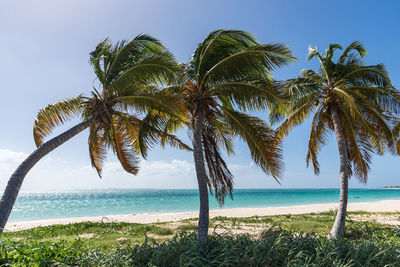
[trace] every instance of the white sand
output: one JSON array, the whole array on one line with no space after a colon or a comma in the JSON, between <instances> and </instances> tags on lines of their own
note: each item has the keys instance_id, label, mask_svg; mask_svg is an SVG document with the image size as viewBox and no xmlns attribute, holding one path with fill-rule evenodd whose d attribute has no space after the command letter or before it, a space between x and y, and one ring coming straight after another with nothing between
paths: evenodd
<instances>
[{"instance_id":1,"label":"white sand","mask_svg":"<svg viewBox=\"0 0 400 267\"><path fill-rule=\"evenodd\" d=\"M118 222L141 223L150 223L159 222L178 221L186 219L198 217L198 212L183 212L179 213L159 213L161 214L116 215L93 217L83 217L54 219L18 222L9 222L4 229L7 231L14 231L32 228L39 226L44 226L56 224L65 224L88 221L95 222ZM318 204L276 207L244 208L221 209L213 210L210 211L210 217L222 216L231 217L241 217L262 216L286 214L301 214L305 213L329 211L337 208L338 203L331 203L327 204ZM382 201L370 202L350 203L348 206L348 211L390 212L400 211L400 200L386 200Z\"/></svg>"}]
</instances>

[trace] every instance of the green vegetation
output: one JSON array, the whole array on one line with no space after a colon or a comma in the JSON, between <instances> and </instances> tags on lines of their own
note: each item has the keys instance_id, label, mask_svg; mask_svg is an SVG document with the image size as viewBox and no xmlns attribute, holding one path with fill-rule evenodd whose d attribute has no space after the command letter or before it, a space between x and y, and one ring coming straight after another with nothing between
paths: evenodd
<instances>
[{"instance_id":1,"label":"green vegetation","mask_svg":"<svg viewBox=\"0 0 400 267\"><path fill-rule=\"evenodd\" d=\"M195 220L150 224L89 222L41 227L15 232L4 232L0 248L0 264L18 266L77 265L122 266L130 265L137 266L400 266L400 227L382 224L370 218L399 218L400 213L380 213L350 212L344 239L332 240L327 239L335 213L331 212L296 215L259 216L242 218L217 217L210 220L210 236L203 245L197 241Z\"/></svg>"}]
</instances>

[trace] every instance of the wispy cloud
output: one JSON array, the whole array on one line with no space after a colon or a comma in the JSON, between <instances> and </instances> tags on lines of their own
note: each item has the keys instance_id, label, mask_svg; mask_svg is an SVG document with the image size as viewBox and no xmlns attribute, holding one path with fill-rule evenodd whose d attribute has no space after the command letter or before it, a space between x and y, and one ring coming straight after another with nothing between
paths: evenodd
<instances>
[{"instance_id":1,"label":"wispy cloud","mask_svg":"<svg viewBox=\"0 0 400 267\"><path fill-rule=\"evenodd\" d=\"M21 189L38 191L61 190L113 188L197 188L197 183L194 165L192 161L174 159L167 161L162 160L158 161L141 161L139 174L134 176L125 172L118 161L105 162L101 180L95 171L89 164L76 165L72 164L67 161L55 158L47 157L39 162L28 174ZM250 164L243 165L239 164L229 164L229 167L235 176L235 184L241 187L257 187L257 183L265 186L269 184L272 180ZM11 174L28 155L24 153L11 151L4 149L0 149L0 189L4 188Z\"/></svg>"},{"instance_id":2,"label":"wispy cloud","mask_svg":"<svg viewBox=\"0 0 400 267\"><path fill-rule=\"evenodd\" d=\"M103 169L102 180L98 177L96 172L90 165L84 164L76 166L68 163L67 161L46 157L39 162L28 174L24 182L22 189L27 190L37 190L41 191L71 189L126 188L195 188L197 184L195 177L194 167L193 163L184 160L158 161L141 161L139 174L136 176L126 173L117 161L106 162ZM25 153L12 151L5 149L0 149L0 188L4 188L9 178L18 166L28 155Z\"/></svg>"}]
</instances>

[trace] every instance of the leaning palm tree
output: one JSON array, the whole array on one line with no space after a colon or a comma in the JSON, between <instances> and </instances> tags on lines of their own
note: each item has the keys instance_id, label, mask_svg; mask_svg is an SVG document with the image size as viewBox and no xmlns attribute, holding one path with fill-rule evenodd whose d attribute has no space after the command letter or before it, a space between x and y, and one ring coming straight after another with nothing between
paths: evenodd
<instances>
[{"instance_id":1,"label":"leaning palm tree","mask_svg":"<svg viewBox=\"0 0 400 267\"><path fill-rule=\"evenodd\" d=\"M161 44L157 39L147 35L139 35L130 42L122 41L114 45L107 39L99 44L90 55L90 62L93 67L101 88L101 93L95 88L90 97L80 96L63 100L48 106L40 111L34 124L34 139L38 148L24 160L10 178L0 203L0 235L7 221L25 176L36 163L47 154L74 136L86 129L90 128L88 141L91 163L100 176L107 149L111 148L118 158L122 166L128 173L137 174L139 168L136 153L140 153L145 156L148 149L157 141L189 149L185 144L169 133L182 122L182 115L185 111L184 107L177 98L167 94L161 90L157 90L157 85L161 86L173 82L178 67L172 55ZM50 134L53 128L60 125L81 114L82 122L63 133L44 143L43 139Z\"/></svg>"},{"instance_id":2,"label":"leaning palm tree","mask_svg":"<svg viewBox=\"0 0 400 267\"><path fill-rule=\"evenodd\" d=\"M228 154L233 154L233 137L239 137L248 144L253 160L263 171L277 179L281 176L282 165L280 148L274 137L274 132L263 120L245 113L246 111L263 110L272 104L280 101L279 94L279 85L271 79L271 71L294 60L287 46L280 44L258 44L254 37L247 32L231 30L218 30L213 32L202 42L198 46L189 64L183 66L184 70L183 86L170 88L184 96L187 107L190 113L190 119L188 125L192 138L194 159L200 197L200 209L198 227L198 238L201 243L207 239L209 220L209 209L208 188L222 206L228 193L232 196L233 182L231 173L221 154L221 147L225 148Z\"/></svg>"},{"instance_id":3,"label":"leaning palm tree","mask_svg":"<svg viewBox=\"0 0 400 267\"><path fill-rule=\"evenodd\" d=\"M329 132L335 133L340 157L340 202L335 221L330 234L330 238L338 238L343 236L344 232L348 195L348 179L354 174L361 182L366 183L371 160L372 153L381 154L393 147L394 142L391 128L394 121L392 114L400 111L399 97L398 93L392 86L385 66L381 64L368 66L363 64L363 59L366 54L366 50L360 42L356 41L343 50L342 54L334 62L334 52L343 48L337 44L330 44L324 55L320 54L316 48L309 48L308 61L315 57L319 60L320 67L317 72L310 69L302 70L300 77L287 81L287 91L291 103L288 118L277 128L277 134L280 139L286 136L292 127L300 124L313 112L311 128L308 144L308 152L306 157L307 165L311 162L317 175L320 171L317 157L321 148L327 141Z\"/></svg>"}]
</instances>

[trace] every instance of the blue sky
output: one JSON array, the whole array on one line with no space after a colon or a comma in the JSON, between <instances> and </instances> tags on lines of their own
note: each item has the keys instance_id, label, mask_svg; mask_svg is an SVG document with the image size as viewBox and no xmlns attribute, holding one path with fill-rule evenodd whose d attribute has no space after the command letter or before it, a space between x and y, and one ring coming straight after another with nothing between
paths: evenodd
<instances>
[{"instance_id":1,"label":"blue sky","mask_svg":"<svg viewBox=\"0 0 400 267\"><path fill-rule=\"evenodd\" d=\"M323 50L332 42L347 45L359 39L367 49L366 64L386 63L394 85L400 87L400 66L398 53L400 17L398 13L400 1L283 1L188 1L124 1L80 0L58 1L0 1L0 59L1 95L0 118L0 188L4 187L9 176L21 160L35 148L32 136L32 126L38 110L60 99L89 93L96 78L88 62L89 54L99 42L109 37L114 41L131 38L140 33L148 33L160 39L176 56L180 62L187 62L197 45L210 31L221 28L246 30L254 34L260 42L281 42L289 45L298 61L274 73L277 80L295 77L302 68L316 68L316 63L306 61L308 45L313 45ZM116 157L110 156L103 179L96 178L96 172L90 168L87 145L88 132L84 132L53 152L33 169L23 185L23 190L55 190L85 188L131 187L176 188L196 188L191 153L170 149L162 150L157 148L152 151L140 174L135 177L123 173L116 163ZM246 146L237 139L236 146L236 156L227 159L235 175L236 187L279 187L284 188L303 187L338 187L338 155L334 136L330 135L330 142L320 153L321 175L315 176L311 168L306 168L305 159L309 125L307 121L303 126L296 128L284 142L285 177L280 185L253 166ZM389 155L374 158L368 184L362 185L352 178L351 187L374 187L399 184L399 169L400 158ZM65 126L73 126L74 121Z\"/></svg>"}]
</instances>

